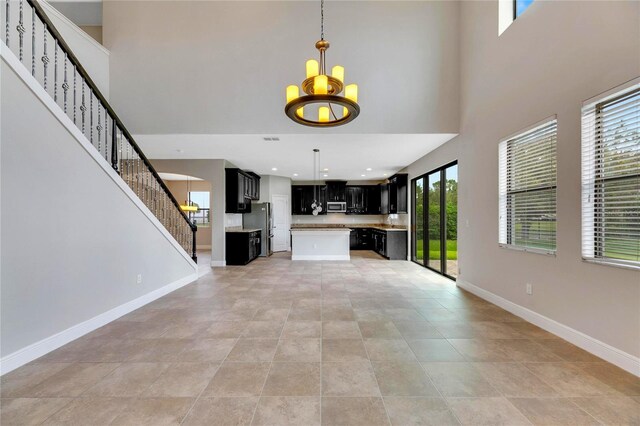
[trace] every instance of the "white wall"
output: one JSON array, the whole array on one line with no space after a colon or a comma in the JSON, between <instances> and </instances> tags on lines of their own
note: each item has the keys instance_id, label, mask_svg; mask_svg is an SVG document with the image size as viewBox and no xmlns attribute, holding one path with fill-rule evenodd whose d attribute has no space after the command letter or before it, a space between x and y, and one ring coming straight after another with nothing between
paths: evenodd
<instances>
[{"instance_id":1,"label":"white wall","mask_svg":"<svg viewBox=\"0 0 640 426\"><path fill-rule=\"evenodd\" d=\"M600 341L635 357L640 356L640 272L636 271L587 263L581 260L580 197L580 109L583 101L640 75L640 3L635 1L605 2L537 1L498 38L498 1L467 1L461 7L461 135L409 166L407 170L412 178L455 159L459 159L459 256L461 271L460 279ZM557 256L547 256L498 248L498 140L554 114L558 116L558 139ZM525 295L525 283L533 283L533 296Z\"/></svg>"},{"instance_id":2,"label":"white wall","mask_svg":"<svg viewBox=\"0 0 640 426\"><path fill-rule=\"evenodd\" d=\"M304 1L104 1L103 6L103 42L111 52L112 98L116 108L132 127L134 134L295 134L301 132L300 126L284 116L285 89L288 84L300 84L305 77L305 60L319 56L314 46L319 37L319 3ZM327 55L328 65L344 65L346 81L359 83L361 110L359 118L347 126L331 129L305 129L304 133L458 133L458 28L459 4L455 1L338 1L325 4L326 38L332 43Z\"/></svg>"},{"instance_id":3,"label":"white wall","mask_svg":"<svg viewBox=\"0 0 640 426\"><path fill-rule=\"evenodd\" d=\"M289 205L291 205L291 186L292 182L290 178L272 175L261 175L260 186L260 198L257 203L273 202L273 195L282 195L287 197Z\"/></svg>"},{"instance_id":4,"label":"white wall","mask_svg":"<svg viewBox=\"0 0 640 426\"><path fill-rule=\"evenodd\" d=\"M1 239L0 243L1 341L2 368L4 372L36 357L126 312L127 308L147 302L164 290L197 278L197 267L144 206L133 201L134 194L101 157L91 157L94 150L66 116L13 56L13 66L22 72L22 80L5 61L6 47L2 48L0 93L1 129L0 215ZM142 274L143 283L137 284L137 274ZM32 81L32 92L24 81Z\"/></svg>"},{"instance_id":5,"label":"white wall","mask_svg":"<svg viewBox=\"0 0 640 426\"><path fill-rule=\"evenodd\" d=\"M72 51L106 99L109 100L110 92L110 79L109 68L110 52L105 48L96 40L68 19L54 7L45 2L40 2L47 15ZM94 29L94 36L98 32ZM100 27L89 27L93 29Z\"/></svg>"}]
</instances>

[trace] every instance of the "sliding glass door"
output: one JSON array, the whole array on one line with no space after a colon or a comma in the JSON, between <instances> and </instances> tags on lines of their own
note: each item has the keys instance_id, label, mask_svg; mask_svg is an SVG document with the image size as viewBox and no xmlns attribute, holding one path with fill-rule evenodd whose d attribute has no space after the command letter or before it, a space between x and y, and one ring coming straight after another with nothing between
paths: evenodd
<instances>
[{"instance_id":1,"label":"sliding glass door","mask_svg":"<svg viewBox=\"0 0 640 426\"><path fill-rule=\"evenodd\" d=\"M412 196L414 202L412 216L412 260L437 272L455 279L458 273L457 254L457 161L412 180Z\"/></svg>"},{"instance_id":2,"label":"sliding glass door","mask_svg":"<svg viewBox=\"0 0 640 426\"><path fill-rule=\"evenodd\" d=\"M432 269L439 272L444 272L442 261L442 215L441 172L437 171L427 175L428 189L428 196L426 201L428 245L428 251L427 266Z\"/></svg>"},{"instance_id":3,"label":"sliding glass door","mask_svg":"<svg viewBox=\"0 0 640 426\"><path fill-rule=\"evenodd\" d=\"M421 219L415 221L412 228L414 229L413 242L414 247L412 256L414 261L424 265L423 251L424 249L424 221ZM424 179L421 178L413 181L413 198L414 212L413 217L423 218L424 208Z\"/></svg>"}]
</instances>

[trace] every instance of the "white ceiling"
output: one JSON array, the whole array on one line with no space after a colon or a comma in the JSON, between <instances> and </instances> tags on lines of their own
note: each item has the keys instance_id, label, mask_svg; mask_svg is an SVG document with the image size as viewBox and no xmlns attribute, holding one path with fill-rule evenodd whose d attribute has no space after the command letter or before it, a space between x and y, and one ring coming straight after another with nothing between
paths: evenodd
<instances>
[{"instance_id":1,"label":"white ceiling","mask_svg":"<svg viewBox=\"0 0 640 426\"><path fill-rule=\"evenodd\" d=\"M158 175L165 181L200 181L203 179L195 177L181 174L158 172Z\"/></svg>"},{"instance_id":2,"label":"white ceiling","mask_svg":"<svg viewBox=\"0 0 640 426\"><path fill-rule=\"evenodd\" d=\"M320 179L369 180L378 180L390 176L414 161L451 139L456 134L388 134L328 135L282 134L280 135L267 135L279 137L280 141L265 141L262 135L135 135L134 137L148 157L154 159L208 159L217 158L226 159L238 167L256 172L261 175L274 175L288 177L294 180L313 180L313 148L320 148L321 169L328 168L327 172L321 171Z\"/></svg>"}]
</instances>

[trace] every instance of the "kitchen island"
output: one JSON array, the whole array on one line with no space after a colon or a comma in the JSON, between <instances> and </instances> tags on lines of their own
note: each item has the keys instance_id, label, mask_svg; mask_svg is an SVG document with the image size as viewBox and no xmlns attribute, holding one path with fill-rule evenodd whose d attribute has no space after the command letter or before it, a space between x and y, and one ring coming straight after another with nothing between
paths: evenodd
<instances>
[{"instance_id":1,"label":"kitchen island","mask_svg":"<svg viewBox=\"0 0 640 426\"><path fill-rule=\"evenodd\" d=\"M292 260L350 260L350 243L349 239L351 230L348 228L296 228L290 230L292 239Z\"/></svg>"}]
</instances>

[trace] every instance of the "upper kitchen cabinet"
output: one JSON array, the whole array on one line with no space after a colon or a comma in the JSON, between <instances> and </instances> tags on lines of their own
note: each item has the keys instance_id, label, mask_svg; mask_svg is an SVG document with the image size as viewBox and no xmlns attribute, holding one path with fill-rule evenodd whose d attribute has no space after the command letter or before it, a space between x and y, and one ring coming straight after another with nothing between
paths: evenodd
<instances>
[{"instance_id":1,"label":"upper kitchen cabinet","mask_svg":"<svg viewBox=\"0 0 640 426\"><path fill-rule=\"evenodd\" d=\"M240 169L234 168L225 168L226 178L225 188L226 190L226 213L247 213L251 211L251 201L259 199L260 189L260 178L257 174L250 172L246 172Z\"/></svg>"},{"instance_id":2,"label":"upper kitchen cabinet","mask_svg":"<svg viewBox=\"0 0 640 426\"><path fill-rule=\"evenodd\" d=\"M291 206L293 215L313 215L313 210L311 206L315 200L322 206L322 210L319 214L324 215L327 211L326 207L327 199L327 186L301 185L292 185L292 201Z\"/></svg>"},{"instance_id":3,"label":"upper kitchen cabinet","mask_svg":"<svg viewBox=\"0 0 640 426\"><path fill-rule=\"evenodd\" d=\"M366 191L366 198L367 202L366 207L366 214L372 215L376 215L381 214L382 209L381 204L381 191L379 185L369 185L364 187Z\"/></svg>"},{"instance_id":4,"label":"upper kitchen cabinet","mask_svg":"<svg viewBox=\"0 0 640 426\"><path fill-rule=\"evenodd\" d=\"M389 207L389 184L384 183L378 185L380 197L380 205L379 214L390 214Z\"/></svg>"},{"instance_id":5,"label":"upper kitchen cabinet","mask_svg":"<svg viewBox=\"0 0 640 426\"><path fill-rule=\"evenodd\" d=\"M367 187L359 186L346 186L346 214L365 214L367 202L366 198L367 194L365 189Z\"/></svg>"},{"instance_id":6,"label":"upper kitchen cabinet","mask_svg":"<svg viewBox=\"0 0 640 426\"><path fill-rule=\"evenodd\" d=\"M253 172L245 172L250 176L249 185L250 183L249 195L250 199L256 201L260 199L260 183L261 177L257 174Z\"/></svg>"},{"instance_id":7,"label":"upper kitchen cabinet","mask_svg":"<svg viewBox=\"0 0 640 426\"><path fill-rule=\"evenodd\" d=\"M327 201L332 202L346 202L346 181L326 181L327 187Z\"/></svg>"},{"instance_id":8,"label":"upper kitchen cabinet","mask_svg":"<svg viewBox=\"0 0 640 426\"><path fill-rule=\"evenodd\" d=\"M389 178L388 189L388 214L403 213L408 213L408 174L397 174Z\"/></svg>"}]
</instances>

